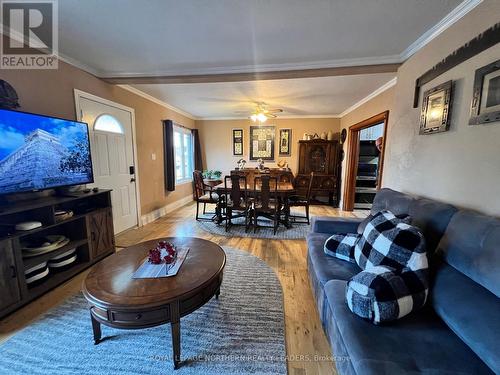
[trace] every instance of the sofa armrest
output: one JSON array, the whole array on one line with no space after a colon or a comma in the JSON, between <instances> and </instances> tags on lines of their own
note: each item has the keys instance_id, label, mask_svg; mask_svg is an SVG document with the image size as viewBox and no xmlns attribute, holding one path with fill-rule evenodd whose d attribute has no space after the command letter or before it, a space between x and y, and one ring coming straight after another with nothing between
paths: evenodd
<instances>
[{"instance_id":1,"label":"sofa armrest","mask_svg":"<svg viewBox=\"0 0 500 375\"><path fill-rule=\"evenodd\" d=\"M359 225L364 219L358 218L337 217L319 216L313 216L311 222L311 228L312 232L317 233L336 234L357 233L357 229Z\"/></svg>"}]
</instances>

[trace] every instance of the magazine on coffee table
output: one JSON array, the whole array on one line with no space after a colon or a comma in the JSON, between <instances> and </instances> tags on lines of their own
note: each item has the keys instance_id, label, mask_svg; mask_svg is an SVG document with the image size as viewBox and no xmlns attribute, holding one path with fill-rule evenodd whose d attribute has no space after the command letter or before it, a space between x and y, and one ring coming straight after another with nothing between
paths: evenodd
<instances>
[{"instance_id":1,"label":"magazine on coffee table","mask_svg":"<svg viewBox=\"0 0 500 375\"><path fill-rule=\"evenodd\" d=\"M142 265L136 270L132 277L133 279L154 278L162 278L174 276L177 274L180 268L187 257L189 251L189 247L178 247L177 250L177 257L176 262L172 265L167 265L164 261L160 264L153 264L148 261L148 258L146 258Z\"/></svg>"}]
</instances>

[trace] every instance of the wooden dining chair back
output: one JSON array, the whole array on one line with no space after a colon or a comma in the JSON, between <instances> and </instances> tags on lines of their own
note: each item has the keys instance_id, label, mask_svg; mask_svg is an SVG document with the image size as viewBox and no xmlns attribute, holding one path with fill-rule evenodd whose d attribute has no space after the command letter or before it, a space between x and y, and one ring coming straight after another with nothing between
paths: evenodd
<instances>
[{"instance_id":1,"label":"wooden dining chair back","mask_svg":"<svg viewBox=\"0 0 500 375\"><path fill-rule=\"evenodd\" d=\"M233 174L229 176L225 176L225 185L226 199L226 203L231 205L235 209L242 207L245 207L247 200L248 196L246 187L247 183L247 178L243 175Z\"/></svg>"},{"instance_id":2,"label":"wooden dining chair back","mask_svg":"<svg viewBox=\"0 0 500 375\"><path fill-rule=\"evenodd\" d=\"M195 200L197 200L202 197L205 193L205 189L202 172L197 170L196 170L194 171L193 172L193 176L194 192Z\"/></svg>"},{"instance_id":3,"label":"wooden dining chair back","mask_svg":"<svg viewBox=\"0 0 500 375\"><path fill-rule=\"evenodd\" d=\"M253 195L255 200L253 208L253 218L252 223L254 227L254 233L257 229L258 219L259 216L265 216L273 221L273 228L275 235L279 225L280 213L280 202L278 192L278 185L279 181L277 177L273 177L264 174L254 179L254 191Z\"/></svg>"},{"instance_id":4,"label":"wooden dining chair back","mask_svg":"<svg viewBox=\"0 0 500 375\"><path fill-rule=\"evenodd\" d=\"M203 175L201 171L195 170L193 173L193 187L194 199L196 202L196 220L201 221L212 221L215 216L215 212L210 212L207 214L212 214L213 216L209 218L199 216L199 208L200 204L203 204L203 215L207 215L206 208L206 204L217 204L219 200L218 194L213 191L211 186L205 184L203 179Z\"/></svg>"},{"instance_id":5,"label":"wooden dining chair back","mask_svg":"<svg viewBox=\"0 0 500 375\"><path fill-rule=\"evenodd\" d=\"M311 196L313 184L314 178L314 172L312 172L311 171L310 176L308 187L306 194L306 202L308 206L310 203Z\"/></svg>"},{"instance_id":6,"label":"wooden dining chair back","mask_svg":"<svg viewBox=\"0 0 500 375\"><path fill-rule=\"evenodd\" d=\"M298 223L305 223L310 224L310 219L309 210L311 198L312 190L314 182L314 172L311 171L308 186L305 196L290 196L288 204L290 208L295 207L305 207L305 216L289 215L293 222Z\"/></svg>"},{"instance_id":7,"label":"wooden dining chair back","mask_svg":"<svg viewBox=\"0 0 500 375\"><path fill-rule=\"evenodd\" d=\"M245 217L245 227L248 228L248 217L250 205L249 204L249 196L247 186L247 179L244 175L233 173L229 176L225 176L224 180L225 192L224 206L226 213L226 232L232 224L232 219L239 217Z\"/></svg>"}]
</instances>

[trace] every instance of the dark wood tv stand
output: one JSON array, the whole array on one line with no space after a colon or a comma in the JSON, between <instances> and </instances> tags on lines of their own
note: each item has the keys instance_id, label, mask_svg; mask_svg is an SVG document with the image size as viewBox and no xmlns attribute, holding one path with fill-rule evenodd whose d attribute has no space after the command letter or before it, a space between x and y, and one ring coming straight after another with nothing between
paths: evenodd
<instances>
[{"instance_id":1,"label":"dark wood tv stand","mask_svg":"<svg viewBox=\"0 0 500 375\"><path fill-rule=\"evenodd\" d=\"M109 255L115 252L115 244L113 228L111 200L111 190L100 190L96 192L77 193L73 196L49 196L0 206L0 318L33 300L69 279ZM77 261L62 271L50 270L49 275L35 286L27 286L24 271L37 264L73 248L77 248ZM49 235L60 234L69 238L70 242L65 246L52 252L43 254L30 258L22 258L21 242L31 236ZM33 220L42 222L42 227L27 231L16 231L13 227L16 223ZM54 213L57 209L73 210L74 216L57 223Z\"/></svg>"}]
</instances>

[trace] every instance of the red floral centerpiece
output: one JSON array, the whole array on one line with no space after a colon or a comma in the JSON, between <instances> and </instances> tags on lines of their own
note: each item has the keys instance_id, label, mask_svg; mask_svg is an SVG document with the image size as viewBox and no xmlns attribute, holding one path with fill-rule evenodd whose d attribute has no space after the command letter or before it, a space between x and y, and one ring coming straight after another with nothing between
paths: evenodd
<instances>
[{"instance_id":1,"label":"red floral centerpiece","mask_svg":"<svg viewBox=\"0 0 500 375\"><path fill-rule=\"evenodd\" d=\"M177 251L175 245L169 242L165 241L160 241L157 246L149 251L148 261L153 264L161 264L164 262L167 266L167 270L171 268L175 263L177 259Z\"/></svg>"}]
</instances>

